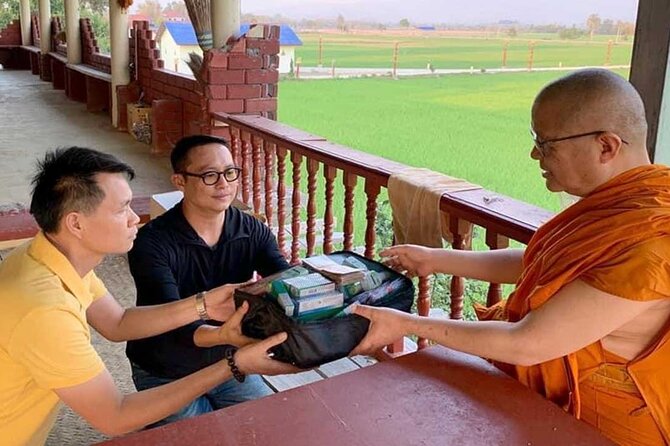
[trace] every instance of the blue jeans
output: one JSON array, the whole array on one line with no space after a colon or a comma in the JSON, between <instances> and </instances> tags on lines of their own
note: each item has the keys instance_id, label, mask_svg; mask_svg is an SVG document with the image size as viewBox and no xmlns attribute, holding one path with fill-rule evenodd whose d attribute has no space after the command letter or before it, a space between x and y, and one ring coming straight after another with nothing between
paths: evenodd
<instances>
[{"instance_id":1,"label":"blue jeans","mask_svg":"<svg viewBox=\"0 0 670 446\"><path fill-rule=\"evenodd\" d=\"M145 427L152 428L173 422L178 420L195 416L234 405L239 403L256 399L272 394L272 390L267 386L259 375L248 375L242 384L234 379L227 380L190 403L177 412L160 421ZM133 381L138 392L175 381L174 379L156 377L151 375L135 364L131 363Z\"/></svg>"}]
</instances>

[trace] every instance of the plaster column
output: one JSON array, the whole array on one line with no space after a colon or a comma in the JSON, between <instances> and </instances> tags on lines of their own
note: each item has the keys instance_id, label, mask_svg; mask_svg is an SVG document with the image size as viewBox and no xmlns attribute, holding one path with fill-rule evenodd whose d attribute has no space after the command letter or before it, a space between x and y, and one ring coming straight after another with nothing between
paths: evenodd
<instances>
[{"instance_id":1,"label":"plaster column","mask_svg":"<svg viewBox=\"0 0 670 446\"><path fill-rule=\"evenodd\" d=\"M31 45L31 21L30 0L20 0L20 5L19 10L21 31L22 43L23 46Z\"/></svg>"},{"instance_id":2,"label":"plaster column","mask_svg":"<svg viewBox=\"0 0 670 446\"><path fill-rule=\"evenodd\" d=\"M50 0L39 0L38 6L39 8L40 37L40 49L42 58L46 57L51 50L51 13Z\"/></svg>"},{"instance_id":3,"label":"plaster column","mask_svg":"<svg viewBox=\"0 0 670 446\"><path fill-rule=\"evenodd\" d=\"M129 65L130 61L128 25L128 12L119 6L117 0L110 0L109 4L111 57L111 70L112 80L111 84L112 106L111 114L113 127L118 127L119 115L119 108L117 94L117 86L123 85L127 85L130 81Z\"/></svg>"},{"instance_id":4,"label":"plaster column","mask_svg":"<svg viewBox=\"0 0 670 446\"><path fill-rule=\"evenodd\" d=\"M211 21L213 37L213 47L217 49L222 48L225 44L229 37L239 32L240 27L241 7L241 0L211 0Z\"/></svg>"},{"instance_id":5,"label":"plaster column","mask_svg":"<svg viewBox=\"0 0 670 446\"><path fill-rule=\"evenodd\" d=\"M67 49L67 58L69 64L80 64L82 59L81 44L80 19L79 0L65 0L64 4L65 10L65 20Z\"/></svg>"}]
</instances>

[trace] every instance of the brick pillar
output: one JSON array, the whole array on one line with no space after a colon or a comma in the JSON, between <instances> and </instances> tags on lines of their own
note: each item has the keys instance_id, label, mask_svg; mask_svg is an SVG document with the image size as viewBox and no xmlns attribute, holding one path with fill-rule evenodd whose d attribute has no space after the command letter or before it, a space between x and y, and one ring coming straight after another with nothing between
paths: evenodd
<instances>
[{"instance_id":1,"label":"brick pillar","mask_svg":"<svg viewBox=\"0 0 670 446\"><path fill-rule=\"evenodd\" d=\"M244 36L229 46L227 50L210 50L205 54L202 72L202 79L205 85L202 106L202 131L226 138L230 137L227 128L217 129L211 127L209 112L223 112L233 114L254 114L276 119L279 51L279 25L256 25Z\"/></svg>"}]
</instances>

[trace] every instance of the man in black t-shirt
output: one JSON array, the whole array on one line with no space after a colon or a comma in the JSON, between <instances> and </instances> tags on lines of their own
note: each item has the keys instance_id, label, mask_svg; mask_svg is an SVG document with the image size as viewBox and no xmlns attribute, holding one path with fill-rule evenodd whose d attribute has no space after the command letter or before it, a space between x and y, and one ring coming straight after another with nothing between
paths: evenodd
<instances>
[{"instance_id":1,"label":"man in black t-shirt","mask_svg":"<svg viewBox=\"0 0 670 446\"><path fill-rule=\"evenodd\" d=\"M129 342L126 351L131 363L134 383L139 390L154 387L188 375L224 358L229 346L221 345L219 328L207 319L207 291L223 284L244 282L251 279L255 270L265 277L289 267L278 248L271 230L257 219L231 206L238 190L240 171L235 165L225 140L207 135L196 135L181 139L172 151L171 160L173 169L172 182L184 195L183 201L141 228L129 257L130 270L136 283L138 306L168 303L196 295L196 306L202 320L155 337ZM243 384L231 379L208 392L185 408L158 423L163 424L260 397L272 393L258 375L247 377ZM247 341L240 335L239 344Z\"/></svg>"}]
</instances>

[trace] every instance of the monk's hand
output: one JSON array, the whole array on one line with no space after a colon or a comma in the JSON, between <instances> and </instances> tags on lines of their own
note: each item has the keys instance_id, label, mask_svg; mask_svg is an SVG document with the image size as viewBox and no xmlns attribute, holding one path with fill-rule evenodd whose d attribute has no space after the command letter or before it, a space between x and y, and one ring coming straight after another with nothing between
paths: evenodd
<instances>
[{"instance_id":1,"label":"monk's hand","mask_svg":"<svg viewBox=\"0 0 670 446\"><path fill-rule=\"evenodd\" d=\"M366 318L370 320L370 324L367 334L359 344L350 354L350 356L361 354L372 354L385 346L390 344L400 339L409 334L411 325L414 320L414 316L394 309L372 307L364 305L355 305L353 313Z\"/></svg>"},{"instance_id":2,"label":"monk's hand","mask_svg":"<svg viewBox=\"0 0 670 446\"><path fill-rule=\"evenodd\" d=\"M427 276L435 272L436 265L434 265L435 249L417 245L398 245L385 249L379 253L384 258L383 263L395 270L401 273L405 273L408 277Z\"/></svg>"},{"instance_id":3,"label":"monk's hand","mask_svg":"<svg viewBox=\"0 0 670 446\"><path fill-rule=\"evenodd\" d=\"M249 280L249 281L241 283L223 285L208 291L205 295L205 304L208 315L210 319L223 322L229 319L236 312L235 304L233 296L236 289L249 285L256 280Z\"/></svg>"},{"instance_id":4,"label":"monk's hand","mask_svg":"<svg viewBox=\"0 0 670 446\"><path fill-rule=\"evenodd\" d=\"M264 340L258 341L239 349L235 354L235 362L242 373L251 374L276 375L300 372L302 370L292 365L274 360L268 352L271 348L284 342L287 338L287 334L283 332L269 337Z\"/></svg>"}]
</instances>

